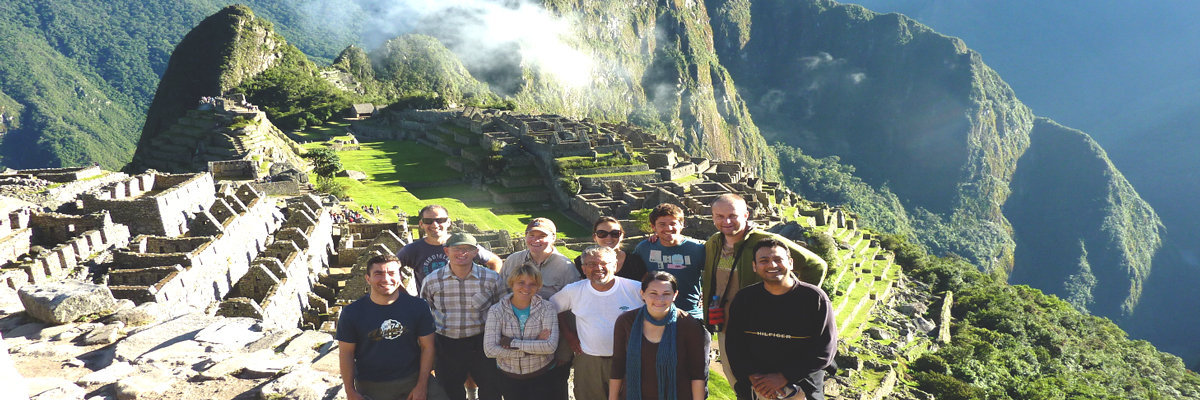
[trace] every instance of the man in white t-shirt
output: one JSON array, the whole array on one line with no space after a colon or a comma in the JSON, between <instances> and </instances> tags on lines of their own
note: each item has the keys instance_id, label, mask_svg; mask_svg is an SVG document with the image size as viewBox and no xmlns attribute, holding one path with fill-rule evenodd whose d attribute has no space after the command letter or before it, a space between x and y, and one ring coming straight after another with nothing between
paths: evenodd
<instances>
[{"instance_id":1,"label":"man in white t-shirt","mask_svg":"<svg viewBox=\"0 0 1200 400\"><path fill-rule=\"evenodd\" d=\"M574 314L582 353L577 355L573 365L575 369L574 392L575 400L604 400L608 398L608 384L611 373L611 357L613 353L613 336L615 321L622 313L642 306L640 283L632 280L615 276L616 254L610 247L593 246L584 250L582 257L583 262L582 269L587 280L578 281L568 285L550 298L562 313L569 312Z\"/></svg>"}]
</instances>

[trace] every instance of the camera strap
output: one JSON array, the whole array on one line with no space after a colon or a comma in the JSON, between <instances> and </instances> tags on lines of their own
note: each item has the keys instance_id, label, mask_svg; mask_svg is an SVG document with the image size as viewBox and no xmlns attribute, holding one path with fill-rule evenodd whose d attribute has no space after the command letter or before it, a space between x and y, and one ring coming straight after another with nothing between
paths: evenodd
<instances>
[{"instance_id":1,"label":"camera strap","mask_svg":"<svg viewBox=\"0 0 1200 400\"><path fill-rule=\"evenodd\" d=\"M723 308L728 300L728 296L732 283L732 279L735 275L739 263L738 261L749 240L748 241L750 233L749 230L742 242L738 247L733 257L729 274L726 282L726 286L723 291L719 300L718 308L719 307ZM718 257L717 263L715 263L710 286L715 292L717 276L719 269L717 266L720 262ZM724 236L722 236L722 242L724 242ZM721 243L722 249L725 243Z\"/></svg>"}]
</instances>

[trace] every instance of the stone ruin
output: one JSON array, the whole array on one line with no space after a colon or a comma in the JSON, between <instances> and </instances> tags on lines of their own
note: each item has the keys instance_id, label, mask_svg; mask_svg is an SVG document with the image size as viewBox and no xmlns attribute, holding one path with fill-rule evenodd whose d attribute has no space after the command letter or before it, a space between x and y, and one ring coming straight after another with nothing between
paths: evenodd
<instances>
[{"instance_id":1,"label":"stone ruin","mask_svg":"<svg viewBox=\"0 0 1200 400\"><path fill-rule=\"evenodd\" d=\"M261 165L273 163L288 163L299 166L308 165L300 156L303 152L303 148L271 123L264 112L246 101L244 95L237 94L224 97L204 97L196 109L190 110L165 131L149 139L130 164L132 168L143 169L153 168L162 171L181 173L208 170L219 179L224 179L223 175L245 167L237 164L219 165L215 171L209 162L225 162L229 160L248 160L256 175L261 173ZM248 172L236 172L244 177Z\"/></svg>"},{"instance_id":2,"label":"stone ruin","mask_svg":"<svg viewBox=\"0 0 1200 400\"><path fill-rule=\"evenodd\" d=\"M88 167L71 169L8 171L8 175L43 179L49 177L64 185L93 181L99 176L113 176L52 210L29 203L8 201L0 209L0 282L12 289L62 280L88 280L106 285L114 297L138 304L157 303L177 315L190 312L213 312L221 316L254 318L266 326L315 329L336 318L337 284L329 285L330 267L368 252L356 247L366 235L375 240L383 230L391 235L378 246L366 249L394 251L410 240L406 224L391 224L390 230L367 224L334 227L329 200L310 195L271 198L249 182L214 180L213 173L169 174L151 170L132 177ZM245 163L241 160L213 164L212 170L224 178L248 172Z\"/></svg>"}]
</instances>

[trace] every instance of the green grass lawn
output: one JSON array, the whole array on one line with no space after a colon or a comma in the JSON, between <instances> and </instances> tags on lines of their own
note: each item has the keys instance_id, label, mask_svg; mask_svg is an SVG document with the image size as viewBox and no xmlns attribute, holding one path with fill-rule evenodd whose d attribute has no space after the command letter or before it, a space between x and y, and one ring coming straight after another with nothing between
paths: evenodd
<instances>
[{"instance_id":1,"label":"green grass lawn","mask_svg":"<svg viewBox=\"0 0 1200 400\"><path fill-rule=\"evenodd\" d=\"M717 400L735 400L736 396L733 390L730 386L727 380L723 377L721 373L715 370L715 368L710 368L708 383L708 388L709 394L708 399Z\"/></svg>"},{"instance_id":2,"label":"green grass lawn","mask_svg":"<svg viewBox=\"0 0 1200 400\"><path fill-rule=\"evenodd\" d=\"M309 140L317 142L326 141L333 137L345 135L349 126L349 123L338 121L332 121L318 126L311 126L301 131L293 132L296 134Z\"/></svg>"},{"instance_id":3,"label":"green grass lawn","mask_svg":"<svg viewBox=\"0 0 1200 400\"><path fill-rule=\"evenodd\" d=\"M694 174L682 177L673 180L674 182L682 184L688 183L694 181L701 179L701 177L697 174Z\"/></svg>"},{"instance_id":4,"label":"green grass lawn","mask_svg":"<svg viewBox=\"0 0 1200 400\"><path fill-rule=\"evenodd\" d=\"M461 174L444 166L445 154L425 145L412 141L363 142L358 150L338 152L345 169L363 171L369 178L361 183L347 178L337 178L338 182L348 186L347 194L353 199L350 203L351 207L370 205L380 207L383 211L380 216L386 221L395 221L397 209L414 216L424 205L437 204L446 207L452 218L459 219L475 224L485 229L503 229L516 234L523 234L525 226L533 217L545 217L555 221L561 235L572 237L587 237L591 234L587 228L575 223L558 211L535 210L496 214L492 210L500 205L491 202L487 194L466 184L455 184L409 190L404 186L404 182L436 182L460 178Z\"/></svg>"}]
</instances>

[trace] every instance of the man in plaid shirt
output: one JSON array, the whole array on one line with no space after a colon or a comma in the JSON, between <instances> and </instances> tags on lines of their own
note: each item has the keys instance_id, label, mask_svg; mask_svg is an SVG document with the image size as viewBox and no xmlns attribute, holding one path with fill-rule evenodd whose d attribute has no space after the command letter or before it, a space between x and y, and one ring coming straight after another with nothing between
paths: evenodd
<instances>
[{"instance_id":1,"label":"man in plaid shirt","mask_svg":"<svg viewBox=\"0 0 1200 400\"><path fill-rule=\"evenodd\" d=\"M439 381L451 399L462 400L466 398L464 384L469 374L478 386L480 400L500 400L495 360L487 357L483 350L483 333L488 309L497 302L504 288L497 273L473 262L478 250L476 239L468 233L455 233L446 241L444 250L449 259L447 267L438 269L425 278L420 291L421 297L428 302L435 320L437 355L435 370Z\"/></svg>"}]
</instances>

